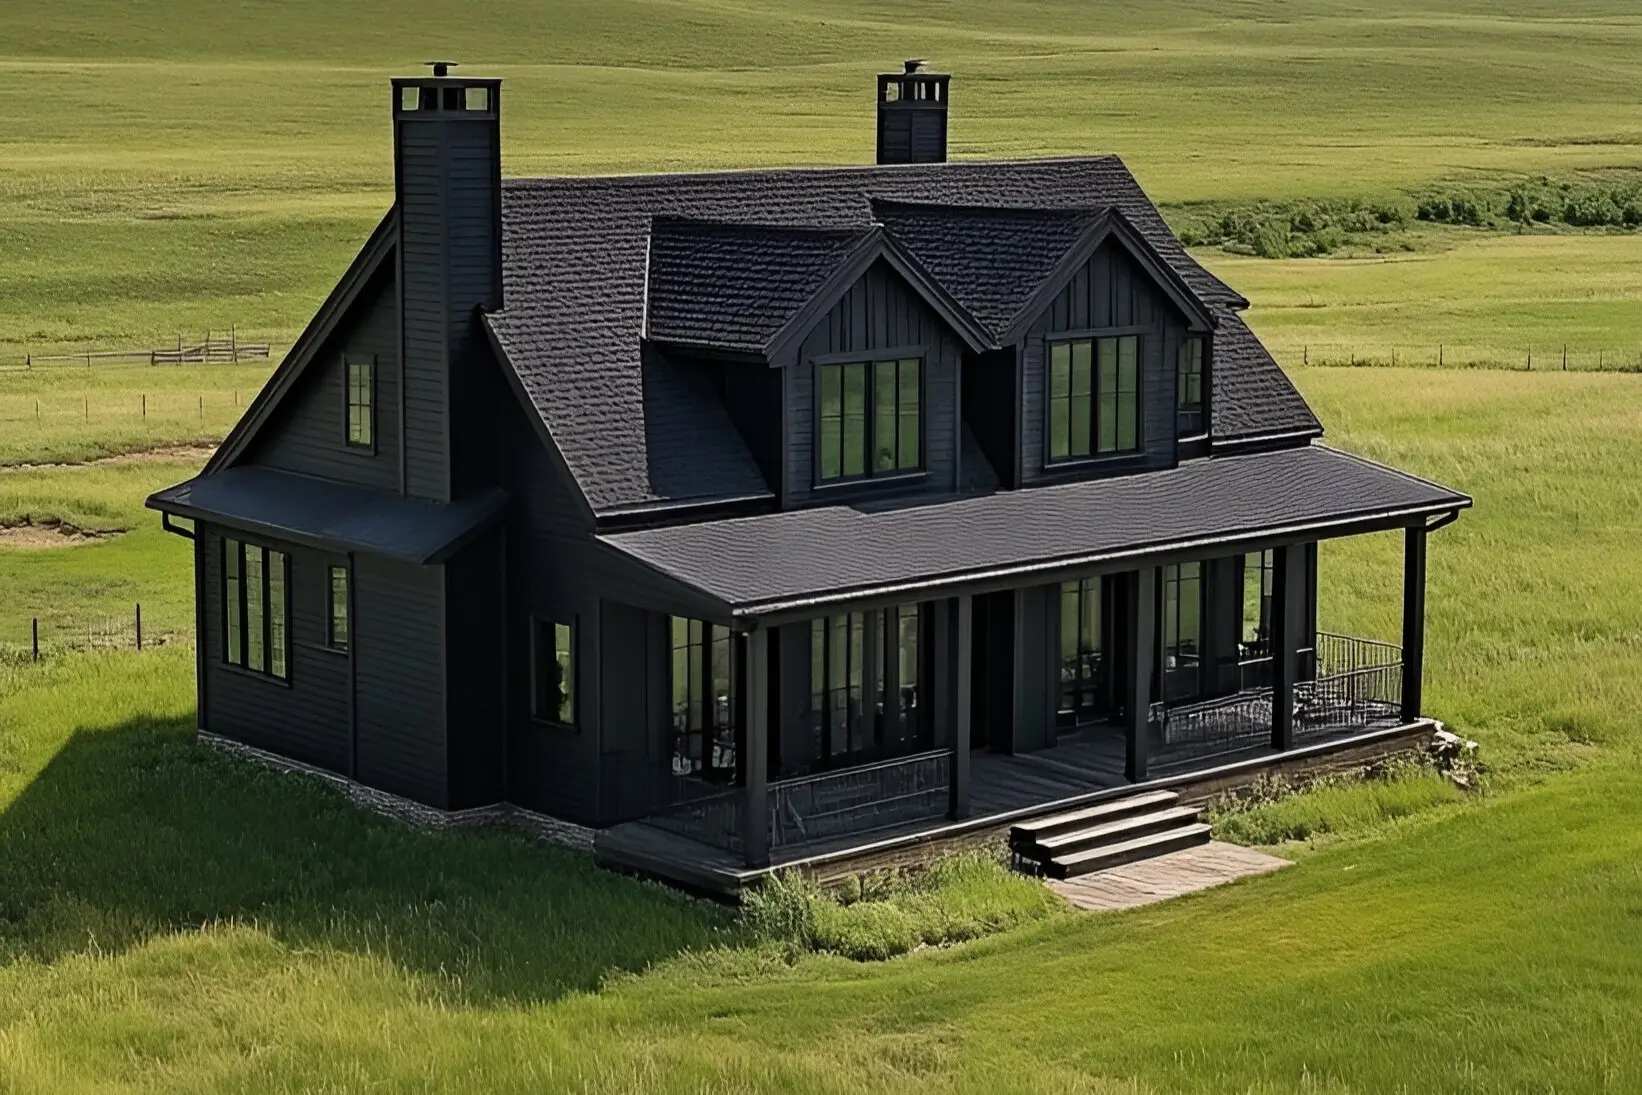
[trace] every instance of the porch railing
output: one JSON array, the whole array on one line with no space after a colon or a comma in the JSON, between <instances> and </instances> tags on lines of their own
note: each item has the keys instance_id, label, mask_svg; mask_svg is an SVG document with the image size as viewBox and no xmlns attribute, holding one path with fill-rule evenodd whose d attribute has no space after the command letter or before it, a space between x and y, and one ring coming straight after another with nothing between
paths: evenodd
<instances>
[{"instance_id":1,"label":"porch railing","mask_svg":"<svg viewBox=\"0 0 1642 1095\"><path fill-rule=\"evenodd\" d=\"M870 831L906 822L941 816L949 807L951 750L938 750L842 770L773 783L770 787L770 846L779 847Z\"/></svg>"},{"instance_id":2,"label":"porch railing","mask_svg":"<svg viewBox=\"0 0 1642 1095\"><path fill-rule=\"evenodd\" d=\"M710 846L733 852L742 851L742 824L745 795L739 787L687 797L653 812L644 820L653 826Z\"/></svg>"}]
</instances>

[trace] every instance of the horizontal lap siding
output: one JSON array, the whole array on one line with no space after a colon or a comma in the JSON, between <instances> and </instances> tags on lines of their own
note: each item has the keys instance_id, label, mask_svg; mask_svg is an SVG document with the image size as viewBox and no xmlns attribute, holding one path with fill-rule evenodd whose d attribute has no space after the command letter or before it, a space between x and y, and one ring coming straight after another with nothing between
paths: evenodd
<instances>
[{"instance_id":1,"label":"horizontal lap siding","mask_svg":"<svg viewBox=\"0 0 1642 1095\"><path fill-rule=\"evenodd\" d=\"M958 404L962 346L943 321L924 304L889 267L882 264L873 267L817 325L803 343L797 360L785 367L788 405L787 496L793 505L814 501L816 404L814 357L859 352L868 361L876 351L916 345L925 347L924 386L921 412L926 480L921 489L928 492L952 492L957 488Z\"/></svg>"},{"instance_id":2,"label":"horizontal lap siding","mask_svg":"<svg viewBox=\"0 0 1642 1095\"><path fill-rule=\"evenodd\" d=\"M444 606L442 566L423 567L360 555L355 559L353 636L356 659L357 749L358 781L443 808L449 805L446 736L443 640Z\"/></svg>"},{"instance_id":3,"label":"horizontal lap siding","mask_svg":"<svg viewBox=\"0 0 1642 1095\"><path fill-rule=\"evenodd\" d=\"M505 679L502 562L505 540L502 531L492 531L463 549L444 566L446 586L448 692L447 736L452 809L463 809L495 803L505 797L503 758Z\"/></svg>"},{"instance_id":4,"label":"horizontal lap siding","mask_svg":"<svg viewBox=\"0 0 1642 1095\"><path fill-rule=\"evenodd\" d=\"M1047 411L1047 339L1057 332L1135 326L1148 328L1142 335L1142 442L1148 468L1172 466L1175 459L1175 380L1173 364L1185 328L1183 319L1142 269L1120 247L1108 243L1079 270L1029 330L1023 354L1021 420L1023 481L1028 483L1045 478Z\"/></svg>"},{"instance_id":5,"label":"horizontal lap siding","mask_svg":"<svg viewBox=\"0 0 1642 1095\"><path fill-rule=\"evenodd\" d=\"M245 456L246 462L373 488L398 488L399 414L398 313L391 268L378 275L357 300L351 312L318 351L296 387ZM344 355L375 361L375 449L350 448L347 444Z\"/></svg>"},{"instance_id":6,"label":"horizontal lap siding","mask_svg":"<svg viewBox=\"0 0 1642 1095\"><path fill-rule=\"evenodd\" d=\"M440 122L406 123L401 126L400 201L404 312L406 483L409 494L443 501L449 498L446 422L447 269L443 150Z\"/></svg>"},{"instance_id":7,"label":"horizontal lap siding","mask_svg":"<svg viewBox=\"0 0 1642 1095\"><path fill-rule=\"evenodd\" d=\"M311 550L265 541L265 546L290 554L289 676L286 682L225 664L221 530L202 525L204 574L203 593L205 708L201 722L208 731L344 775L349 769L348 657L327 649L326 589L330 559Z\"/></svg>"}]
</instances>

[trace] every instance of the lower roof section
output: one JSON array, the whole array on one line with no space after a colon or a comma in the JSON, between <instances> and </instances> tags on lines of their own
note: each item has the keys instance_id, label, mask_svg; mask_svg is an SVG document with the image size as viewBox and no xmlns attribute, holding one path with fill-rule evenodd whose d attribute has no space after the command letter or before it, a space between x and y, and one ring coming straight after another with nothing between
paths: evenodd
<instances>
[{"instance_id":1,"label":"lower roof section","mask_svg":"<svg viewBox=\"0 0 1642 1095\"><path fill-rule=\"evenodd\" d=\"M449 505L255 466L236 466L161 490L147 500L148 507L176 516L219 524L240 531L336 552L360 551L419 564L442 562L500 516L508 497L496 488Z\"/></svg>"},{"instance_id":2,"label":"lower roof section","mask_svg":"<svg viewBox=\"0 0 1642 1095\"><path fill-rule=\"evenodd\" d=\"M1187 553L1232 553L1275 540L1317 538L1412 524L1471 505L1467 495L1337 450L1314 445L1266 453L1199 460L1160 472L991 494L931 504L822 507L737 519L604 535L601 541L661 576L717 602L730 618L785 618L824 612L829 605L883 598L923 599L990 583L1009 585L1058 580L1081 568Z\"/></svg>"}]
</instances>

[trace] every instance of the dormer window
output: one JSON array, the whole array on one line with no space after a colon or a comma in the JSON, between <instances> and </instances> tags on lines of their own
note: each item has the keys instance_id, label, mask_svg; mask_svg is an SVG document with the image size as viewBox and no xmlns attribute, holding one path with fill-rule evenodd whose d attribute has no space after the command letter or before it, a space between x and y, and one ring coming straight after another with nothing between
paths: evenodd
<instances>
[{"instance_id":1,"label":"dormer window","mask_svg":"<svg viewBox=\"0 0 1642 1095\"><path fill-rule=\"evenodd\" d=\"M1141 411L1139 368L1140 338L1136 334L1112 337L1051 342L1049 348L1049 460L1056 462L1136 453L1141 447L1140 415Z\"/></svg>"},{"instance_id":2,"label":"dormer window","mask_svg":"<svg viewBox=\"0 0 1642 1095\"><path fill-rule=\"evenodd\" d=\"M818 482L826 483L913 472L921 468L921 358L900 359L816 365L818 393Z\"/></svg>"},{"instance_id":3,"label":"dormer window","mask_svg":"<svg viewBox=\"0 0 1642 1095\"><path fill-rule=\"evenodd\" d=\"M1193 335L1184 339L1179 348L1177 366L1177 430L1180 437L1195 437L1205 432L1204 408L1204 339Z\"/></svg>"}]
</instances>

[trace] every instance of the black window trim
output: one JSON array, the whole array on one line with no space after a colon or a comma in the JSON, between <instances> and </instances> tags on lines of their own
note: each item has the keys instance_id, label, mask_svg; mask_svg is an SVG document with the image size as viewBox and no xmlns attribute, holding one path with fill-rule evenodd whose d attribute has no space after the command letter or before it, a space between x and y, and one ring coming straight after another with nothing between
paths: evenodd
<instances>
[{"instance_id":1,"label":"black window trim","mask_svg":"<svg viewBox=\"0 0 1642 1095\"><path fill-rule=\"evenodd\" d=\"M813 408L811 419L812 490L820 491L911 482L927 478L928 366L929 347L926 343L812 356L809 360ZM822 395L822 367L864 365L867 372L865 418L866 444L862 474L823 478L821 437ZM917 463L913 468L893 468L880 472L873 471L873 456L875 451L876 393L872 375L874 366L881 362L898 362L913 359L917 361L918 414Z\"/></svg>"},{"instance_id":2,"label":"black window trim","mask_svg":"<svg viewBox=\"0 0 1642 1095\"><path fill-rule=\"evenodd\" d=\"M1210 423L1209 419L1211 386L1210 381L1213 340L1208 333L1188 329L1177 342L1175 371L1176 399L1175 406L1177 442L1191 442L1206 438L1210 432ZM1178 389L1180 376L1179 369L1179 354L1192 339L1198 341L1202 348L1199 369L1200 398L1198 403L1199 429L1189 433L1181 431L1179 421L1181 412Z\"/></svg>"},{"instance_id":3,"label":"black window trim","mask_svg":"<svg viewBox=\"0 0 1642 1095\"><path fill-rule=\"evenodd\" d=\"M1146 463L1147 458L1146 409L1147 393L1145 359L1147 339L1159 336L1155 326L1130 326L1050 332L1043 336L1042 371L1042 470L1048 474L1099 467ZM1136 337L1136 448L1102 453L1094 450L1098 443L1099 387L1091 392L1091 452L1087 455L1052 456L1051 449L1053 412L1051 368L1052 347L1062 343L1090 342L1092 378L1098 377L1098 340L1105 338Z\"/></svg>"},{"instance_id":4,"label":"black window trim","mask_svg":"<svg viewBox=\"0 0 1642 1095\"><path fill-rule=\"evenodd\" d=\"M354 630L354 615L352 571L351 562L327 562L325 571L326 583L326 609L324 650L345 656L351 652ZM344 608L348 634L346 639L338 643L335 636L336 608L334 576L337 571L343 572L345 588L345 601Z\"/></svg>"},{"instance_id":5,"label":"black window trim","mask_svg":"<svg viewBox=\"0 0 1642 1095\"><path fill-rule=\"evenodd\" d=\"M377 452L378 359L376 354L351 353L344 351L342 357L342 382L343 436L344 449L355 453L373 455ZM370 439L368 443L354 442L351 437L352 395L351 370L354 365L367 366L370 371L368 408Z\"/></svg>"},{"instance_id":6,"label":"black window trim","mask_svg":"<svg viewBox=\"0 0 1642 1095\"><path fill-rule=\"evenodd\" d=\"M697 781L719 787L743 785L748 690L745 686L747 637L727 626L696 617L669 614L667 618L667 681L669 773L675 778ZM672 629L675 620L701 627L699 643L686 639L686 645L700 647L700 674L686 684L687 689L701 688L703 719L700 728L679 730L674 722L673 699L677 682L673 669L674 651ZM713 687L713 649L721 631L728 644L728 689L729 721L727 725L719 723ZM679 756L679 742L692 736L700 738L701 752L695 771L680 773L673 766ZM727 766L711 763L711 754L726 730L730 741L731 763ZM689 760L687 747L684 759Z\"/></svg>"},{"instance_id":7,"label":"black window trim","mask_svg":"<svg viewBox=\"0 0 1642 1095\"><path fill-rule=\"evenodd\" d=\"M292 554L288 548L271 546L266 543L227 533L218 535L219 597L218 621L221 633L218 649L220 667L230 672L288 688L292 686L294 641L292 623ZM247 606L247 584L245 578L244 550L253 547L264 552L263 587L263 621L265 661L270 668L258 669L246 664L249 648L246 624ZM271 600L268 591L266 556L270 551L281 556L284 633L284 676L276 675L271 668L272 628ZM228 579L227 562L230 543L240 548L239 582L240 660L236 663L230 659L227 613Z\"/></svg>"},{"instance_id":8,"label":"black window trim","mask_svg":"<svg viewBox=\"0 0 1642 1095\"><path fill-rule=\"evenodd\" d=\"M579 645L579 620L577 614L571 613L561 616L542 613L533 613L528 617L529 693L527 708L531 721L537 725L575 732L580 731L581 698L578 678L580 670ZM570 690L570 716L569 721L543 715L538 709L538 671L541 663L538 654L538 637L542 623L553 628L555 637L557 626L566 626L569 632ZM550 653L556 659L556 649Z\"/></svg>"}]
</instances>

